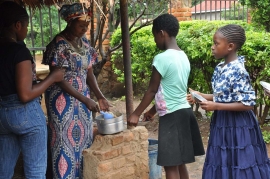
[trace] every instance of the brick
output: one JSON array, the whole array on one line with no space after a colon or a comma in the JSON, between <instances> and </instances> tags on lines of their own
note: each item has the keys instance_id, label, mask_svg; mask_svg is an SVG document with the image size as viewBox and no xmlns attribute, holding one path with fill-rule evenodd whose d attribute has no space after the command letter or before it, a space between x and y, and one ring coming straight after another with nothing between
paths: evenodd
<instances>
[{"instance_id":1,"label":"brick","mask_svg":"<svg viewBox=\"0 0 270 179\"><path fill-rule=\"evenodd\" d=\"M192 15L192 13L190 12L185 12L184 15L184 17L191 17Z\"/></svg>"},{"instance_id":2,"label":"brick","mask_svg":"<svg viewBox=\"0 0 270 179\"><path fill-rule=\"evenodd\" d=\"M148 133L145 132L140 134L140 139L145 140L147 140L149 136Z\"/></svg>"},{"instance_id":3,"label":"brick","mask_svg":"<svg viewBox=\"0 0 270 179\"><path fill-rule=\"evenodd\" d=\"M116 159L113 161L113 167L115 170L118 169L122 168L126 163L126 161L124 157L120 157L122 158Z\"/></svg>"},{"instance_id":4,"label":"brick","mask_svg":"<svg viewBox=\"0 0 270 179\"><path fill-rule=\"evenodd\" d=\"M177 20L180 21L187 21L189 19L185 17L177 17Z\"/></svg>"},{"instance_id":5,"label":"brick","mask_svg":"<svg viewBox=\"0 0 270 179\"><path fill-rule=\"evenodd\" d=\"M141 172L140 175L140 179L149 179L149 172Z\"/></svg>"},{"instance_id":6,"label":"brick","mask_svg":"<svg viewBox=\"0 0 270 179\"><path fill-rule=\"evenodd\" d=\"M124 141L127 142L132 141L134 138L134 134L130 132L126 134L124 134Z\"/></svg>"},{"instance_id":7,"label":"brick","mask_svg":"<svg viewBox=\"0 0 270 179\"><path fill-rule=\"evenodd\" d=\"M111 174L110 173L110 178L108 179L122 179L123 178L122 175L121 171L117 171L115 172Z\"/></svg>"},{"instance_id":8,"label":"brick","mask_svg":"<svg viewBox=\"0 0 270 179\"><path fill-rule=\"evenodd\" d=\"M126 162L129 163L134 163L135 161L136 156L132 154L133 155L126 156L125 159L126 157Z\"/></svg>"},{"instance_id":9,"label":"brick","mask_svg":"<svg viewBox=\"0 0 270 179\"><path fill-rule=\"evenodd\" d=\"M179 8L178 7L177 12L189 12L190 8Z\"/></svg>"},{"instance_id":10,"label":"brick","mask_svg":"<svg viewBox=\"0 0 270 179\"><path fill-rule=\"evenodd\" d=\"M119 134L120 135L116 135L111 139L112 143L113 146L123 143L124 139L123 135Z\"/></svg>"},{"instance_id":11,"label":"brick","mask_svg":"<svg viewBox=\"0 0 270 179\"><path fill-rule=\"evenodd\" d=\"M98 159L102 161L114 158L119 156L119 149L112 149L112 150L105 152L94 152L94 155L96 155Z\"/></svg>"},{"instance_id":12,"label":"brick","mask_svg":"<svg viewBox=\"0 0 270 179\"><path fill-rule=\"evenodd\" d=\"M124 155L128 154L132 152L130 147L128 144L127 146L123 146L122 149L122 154Z\"/></svg>"},{"instance_id":13,"label":"brick","mask_svg":"<svg viewBox=\"0 0 270 179\"><path fill-rule=\"evenodd\" d=\"M113 167L112 162L103 162L105 163L100 163L98 166L98 173L101 174L105 174L112 170Z\"/></svg>"},{"instance_id":14,"label":"brick","mask_svg":"<svg viewBox=\"0 0 270 179\"><path fill-rule=\"evenodd\" d=\"M135 166L128 166L124 168L121 169L123 170L121 170L124 176L128 176L136 174L135 173Z\"/></svg>"},{"instance_id":15,"label":"brick","mask_svg":"<svg viewBox=\"0 0 270 179\"><path fill-rule=\"evenodd\" d=\"M173 15L176 17L184 17L184 14L186 13L182 12L175 12Z\"/></svg>"},{"instance_id":16,"label":"brick","mask_svg":"<svg viewBox=\"0 0 270 179\"><path fill-rule=\"evenodd\" d=\"M148 141L145 141L141 142L141 150L146 151L148 150L148 145L149 145Z\"/></svg>"}]
</instances>

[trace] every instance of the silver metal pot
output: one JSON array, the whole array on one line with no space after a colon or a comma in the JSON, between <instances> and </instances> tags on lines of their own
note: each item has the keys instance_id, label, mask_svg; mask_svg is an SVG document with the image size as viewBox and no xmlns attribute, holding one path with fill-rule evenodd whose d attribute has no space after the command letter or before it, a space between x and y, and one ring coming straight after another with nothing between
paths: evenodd
<instances>
[{"instance_id":1,"label":"silver metal pot","mask_svg":"<svg viewBox=\"0 0 270 179\"><path fill-rule=\"evenodd\" d=\"M104 120L103 115L100 115L95 118L95 122L97 123L98 131L101 134L112 134L120 132L124 130L123 116L121 113L121 115L115 118L109 119L105 119Z\"/></svg>"}]
</instances>

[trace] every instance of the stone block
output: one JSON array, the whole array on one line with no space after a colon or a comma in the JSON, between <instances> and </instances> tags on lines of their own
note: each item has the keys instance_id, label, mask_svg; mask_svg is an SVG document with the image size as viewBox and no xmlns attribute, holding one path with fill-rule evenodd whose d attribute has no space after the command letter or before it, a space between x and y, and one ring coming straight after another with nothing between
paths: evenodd
<instances>
[{"instance_id":1,"label":"stone block","mask_svg":"<svg viewBox=\"0 0 270 179\"><path fill-rule=\"evenodd\" d=\"M141 133L140 135L140 139L144 140L148 140L149 135L148 134L146 131L145 133Z\"/></svg>"},{"instance_id":2,"label":"stone block","mask_svg":"<svg viewBox=\"0 0 270 179\"><path fill-rule=\"evenodd\" d=\"M135 161L136 156L133 154L126 156L126 163L134 163Z\"/></svg>"},{"instance_id":3,"label":"stone block","mask_svg":"<svg viewBox=\"0 0 270 179\"><path fill-rule=\"evenodd\" d=\"M144 141L141 142L141 150L146 151L148 150L148 145L149 145L149 143L148 140L147 141L144 140ZM147 138L148 139L148 138Z\"/></svg>"},{"instance_id":4,"label":"stone block","mask_svg":"<svg viewBox=\"0 0 270 179\"><path fill-rule=\"evenodd\" d=\"M109 172L113 169L113 165L112 162L101 162L100 164L99 162L98 168L98 172L100 175L105 174Z\"/></svg>"},{"instance_id":5,"label":"stone block","mask_svg":"<svg viewBox=\"0 0 270 179\"><path fill-rule=\"evenodd\" d=\"M136 174L135 173L135 167L133 166L127 166L124 168L122 168L121 172L125 177L128 176Z\"/></svg>"},{"instance_id":6,"label":"stone block","mask_svg":"<svg viewBox=\"0 0 270 179\"><path fill-rule=\"evenodd\" d=\"M129 142L134 139L134 134L131 132L128 132L124 133L124 140L125 142Z\"/></svg>"},{"instance_id":7,"label":"stone block","mask_svg":"<svg viewBox=\"0 0 270 179\"><path fill-rule=\"evenodd\" d=\"M113 146L123 143L124 139L123 133L119 133L121 134L115 135L111 138L112 144Z\"/></svg>"},{"instance_id":8,"label":"stone block","mask_svg":"<svg viewBox=\"0 0 270 179\"><path fill-rule=\"evenodd\" d=\"M128 154L132 152L130 147L128 144L127 146L123 146L122 149L122 154L124 155Z\"/></svg>"},{"instance_id":9,"label":"stone block","mask_svg":"<svg viewBox=\"0 0 270 179\"><path fill-rule=\"evenodd\" d=\"M99 160L102 161L114 158L119 156L119 149L112 149L112 150L105 152L97 152L99 151L94 152L94 156L95 154Z\"/></svg>"},{"instance_id":10,"label":"stone block","mask_svg":"<svg viewBox=\"0 0 270 179\"><path fill-rule=\"evenodd\" d=\"M115 159L113 162L113 168L116 170L121 168L124 167L125 163L126 165L126 161L125 157L120 157L122 158Z\"/></svg>"}]
</instances>

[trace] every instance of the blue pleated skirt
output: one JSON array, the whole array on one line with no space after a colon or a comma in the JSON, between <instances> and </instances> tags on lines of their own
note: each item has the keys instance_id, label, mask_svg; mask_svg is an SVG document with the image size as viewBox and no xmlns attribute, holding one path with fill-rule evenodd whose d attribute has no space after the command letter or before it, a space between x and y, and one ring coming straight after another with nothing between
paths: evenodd
<instances>
[{"instance_id":1,"label":"blue pleated skirt","mask_svg":"<svg viewBox=\"0 0 270 179\"><path fill-rule=\"evenodd\" d=\"M210 133L208 145L205 162L203 170L203 179L270 179L270 162L267 155L267 151L258 122L253 112L254 111L215 111L212 117L210 128Z\"/></svg>"}]
</instances>

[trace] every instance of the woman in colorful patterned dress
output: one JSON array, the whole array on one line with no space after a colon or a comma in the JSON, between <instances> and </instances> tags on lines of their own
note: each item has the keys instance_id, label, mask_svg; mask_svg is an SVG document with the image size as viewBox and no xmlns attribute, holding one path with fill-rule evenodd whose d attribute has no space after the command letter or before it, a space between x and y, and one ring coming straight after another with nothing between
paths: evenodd
<instances>
[{"instance_id":1,"label":"woman in colorful patterned dress","mask_svg":"<svg viewBox=\"0 0 270 179\"><path fill-rule=\"evenodd\" d=\"M246 38L244 29L240 26L236 25L227 25L218 29L213 38L212 54L217 59L225 58L225 61L218 64L215 69L212 77L212 81L213 94L204 94L197 92L209 101L199 103L202 109L209 111L214 111L211 122L210 129L210 134L208 144L206 157L203 170L203 179L270 179L270 164L266 148L258 122L252 110L255 103L255 92L252 87L249 75L244 66L244 56L237 56L237 52L245 42ZM193 102L189 94L188 101Z\"/></svg>"},{"instance_id":2,"label":"woman in colorful patterned dress","mask_svg":"<svg viewBox=\"0 0 270 179\"><path fill-rule=\"evenodd\" d=\"M43 64L49 65L52 72L57 67L66 67L66 72L63 81L50 87L45 94L45 98L48 115L49 135L52 157L53 179L65 178L75 179L83 177L82 169L83 165L82 158L82 151L92 145L92 124L91 111L100 111L98 110L108 111L109 107L108 102L102 94L98 87L95 77L93 73L92 66L97 59L97 54L94 49L89 44L85 36L89 24L90 14L88 10L80 3L76 3L71 5L64 5L59 11L61 15L67 22L67 27L53 39L53 41L46 47L46 51L43 60ZM93 91L98 101L99 106L90 97L89 87Z\"/></svg>"}]
</instances>

